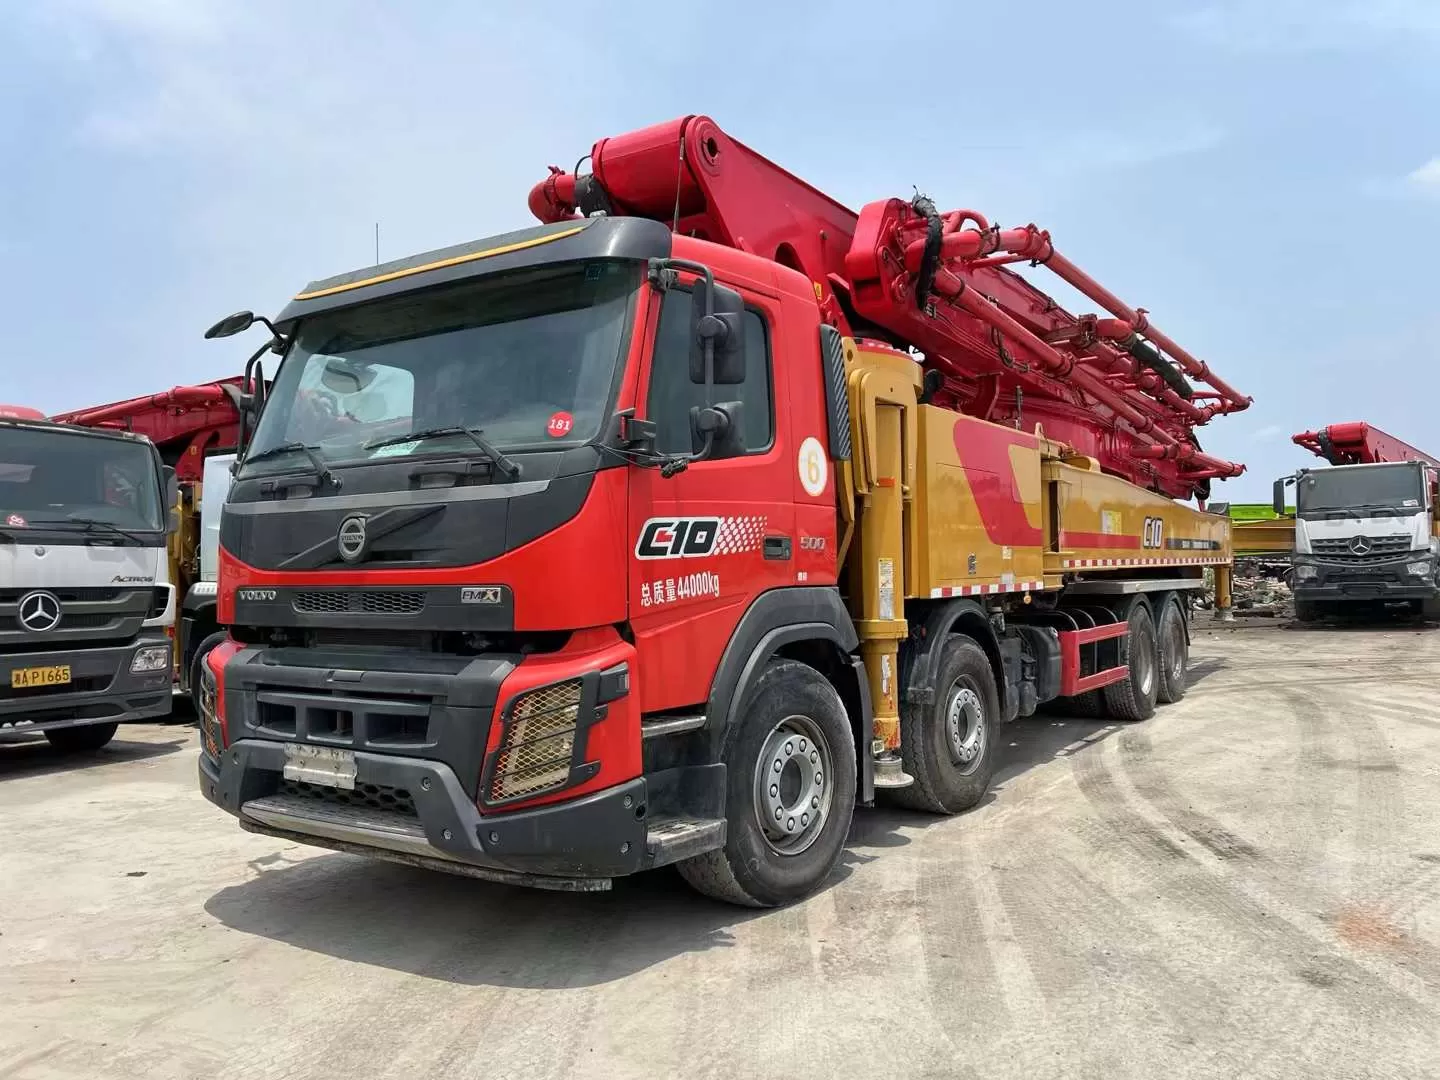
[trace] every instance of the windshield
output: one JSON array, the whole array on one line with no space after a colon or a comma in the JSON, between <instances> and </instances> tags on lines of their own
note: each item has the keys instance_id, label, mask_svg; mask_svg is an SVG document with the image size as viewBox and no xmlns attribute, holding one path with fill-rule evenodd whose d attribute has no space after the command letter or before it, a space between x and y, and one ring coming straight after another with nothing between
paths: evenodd
<instances>
[{"instance_id":1,"label":"windshield","mask_svg":"<svg viewBox=\"0 0 1440 1080\"><path fill-rule=\"evenodd\" d=\"M558 265L509 274L457 287L344 309L304 321L272 387L246 458L270 455L254 469L291 468L305 446L326 462L356 463L432 451L484 453L462 430L411 441L405 435L457 427L481 431L486 441L503 452L579 445L596 437L606 415L640 269L634 262L601 261Z\"/></svg>"},{"instance_id":2,"label":"windshield","mask_svg":"<svg viewBox=\"0 0 1440 1080\"><path fill-rule=\"evenodd\" d=\"M1297 512L1367 508L1393 508L1416 511L1424 507L1423 473L1419 467L1409 464L1394 464L1320 470L1302 475L1298 481Z\"/></svg>"},{"instance_id":3,"label":"windshield","mask_svg":"<svg viewBox=\"0 0 1440 1080\"><path fill-rule=\"evenodd\" d=\"M0 425L0 526L11 528L43 525L62 528L96 521L127 530L160 531L164 529L160 473L155 454L150 444L63 430Z\"/></svg>"}]
</instances>

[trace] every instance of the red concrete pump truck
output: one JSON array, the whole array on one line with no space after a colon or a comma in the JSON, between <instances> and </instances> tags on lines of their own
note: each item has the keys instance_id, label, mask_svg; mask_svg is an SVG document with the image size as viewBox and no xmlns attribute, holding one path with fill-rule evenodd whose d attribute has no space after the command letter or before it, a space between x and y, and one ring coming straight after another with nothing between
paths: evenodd
<instances>
[{"instance_id":1,"label":"red concrete pump truck","mask_svg":"<svg viewBox=\"0 0 1440 1080\"><path fill-rule=\"evenodd\" d=\"M1229 522L1202 509L1211 482L1243 469L1201 451L1193 428L1250 401L1061 255L1039 228L999 229L971 209L939 213L927 198L880 200L855 214L726 135L710 119L693 116L594 144L584 176L553 169L529 196L540 226L311 283L272 321L241 311L206 334L227 337L262 322L270 337L253 358L244 385L264 388L263 352L284 355L245 439L220 524L219 617L231 635L201 665L201 790L249 830L485 878L556 888L606 888L612 878L672 862L702 892L744 905L777 905L815 890L839 859L854 807L882 793L906 807L951 814L975 805L989 786L1003 724L1052 700L1134 721L1184 694L1189 604L1207 569L1229 570ZM1051 269L1107 312L1073 317L1008 267L1024 261Z\"/></svg>"}]
</instances>

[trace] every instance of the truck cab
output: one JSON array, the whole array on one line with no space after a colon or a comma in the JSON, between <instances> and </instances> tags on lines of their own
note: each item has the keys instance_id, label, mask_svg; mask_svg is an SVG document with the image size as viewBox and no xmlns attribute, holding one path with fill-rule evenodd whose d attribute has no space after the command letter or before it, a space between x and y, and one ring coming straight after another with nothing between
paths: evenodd
<instances>
[{"instance_id":1,"label":"truck cab","mask_svg":"<svg viewBox=\"0 0 1440 1080\"><path fill-rule=\"evenodd\" d=\"M176 604L168 570L166 540L173 526L167 508L175 501L175 478L148 440L124 433L12 417L0 420L0 731L39 731L61 750L95 749L109 741L120 722L164 716L171 710L171 640Z\"/></svg>"},{"instance_id":2,"label":"truck cab","mask_svg":"<svg viewBox=\"0 0 1440 1080\"><path fill-rule=\"evenodd\" d=\"M1283 513L1286 488L1294 485L1295 527L1292 579L1297 619L1303 622L1349 609L1400 604L1425 615L1440 615L1440 586L1436 579L1435 469L1422 461L1344 465L1305 470L1275 482L1275 503Z\"/></svg>"}]
</instances>

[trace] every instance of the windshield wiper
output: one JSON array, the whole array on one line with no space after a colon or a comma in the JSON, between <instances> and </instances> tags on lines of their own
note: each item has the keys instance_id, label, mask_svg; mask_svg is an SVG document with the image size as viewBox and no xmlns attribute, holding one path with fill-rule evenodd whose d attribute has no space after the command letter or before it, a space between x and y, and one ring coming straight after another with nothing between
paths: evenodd
<instances>
[{"instance_id":1,"label":"windshield wiper","mask_svg":"<svg viewBox=\"0 0 1440 1080\"><path fill-rule=\"evenodd\" d=\"M244 465L280 456L284 454L298 452L303 453L313 467L314 474L322 484L331 484L336 487L340 487L340 480L327 466L317 452L318 446L297 442L290 442L271 447L254 454L247 454L243 461Z\"/></svg>"},{"instance_id":2,"label":"windshield wiper","mask_svg":"<svg viewBox=\"0 0 1440 1080\"><path fill-rule=\"evenodd\" d=\"M483 429L457 425L434 428L376 440L364 444L363 450L373 450L383 447L453 435L466 435L492 461L495 466L505 472L512 481L520 477L520 466L483 437Z\"/></svg>"},{"instance_id":3,"label":"windshield wiper","mask_svg":"<svg viewBox=\"0 0 1440 1080\"><path fill-rule=\"evenodd\" d=\"M138 545L144 545L146 541L142 536L101 519L78 517L59 518L29 519L31 525L80 525L88 532L103 531L126 539Z\"/></svg>"}]
</instances>

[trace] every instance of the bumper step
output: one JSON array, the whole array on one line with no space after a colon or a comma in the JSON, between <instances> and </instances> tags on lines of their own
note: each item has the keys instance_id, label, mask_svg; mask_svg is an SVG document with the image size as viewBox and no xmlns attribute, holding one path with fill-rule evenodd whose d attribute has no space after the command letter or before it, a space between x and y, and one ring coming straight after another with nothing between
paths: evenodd
<instances>
[{"instance_id":1,"label":"bumper step","mask_svg":"<svg viewBox=\"0 0 1440 1080\"><path fill-rule=\"evenodd\" d=\"M724 819L702 819L683 817L657 817L648 823L646 840L648 865L654 867L668 865L723 846L726 839L726 823Z\"/></svg>"}]
</instances>

